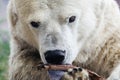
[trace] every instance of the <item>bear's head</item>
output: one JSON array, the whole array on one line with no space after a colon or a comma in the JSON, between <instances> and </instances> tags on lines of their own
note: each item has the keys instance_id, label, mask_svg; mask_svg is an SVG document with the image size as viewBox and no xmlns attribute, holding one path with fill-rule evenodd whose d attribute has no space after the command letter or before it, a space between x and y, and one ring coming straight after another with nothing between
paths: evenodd
<instances>
[{"instance_id":1,"label":"bear's head","mask_svg":"<svg viewBox=\"0 0 120 80\"><path fill-rule=\"evenodd\" d=\"M85 0L40 0L14 0L11 11L13 22L15 24L12 24L13 28L12 29L15 34L16 35L29 44L39 50L41 58L44 63L57 64L72 64L72 63L75 59L78 53L80 53L81 48L84 44L87 39L89 38L96 27L96 17L94 9L92 5L89 1Z\"/></svg>"}]
</instances>

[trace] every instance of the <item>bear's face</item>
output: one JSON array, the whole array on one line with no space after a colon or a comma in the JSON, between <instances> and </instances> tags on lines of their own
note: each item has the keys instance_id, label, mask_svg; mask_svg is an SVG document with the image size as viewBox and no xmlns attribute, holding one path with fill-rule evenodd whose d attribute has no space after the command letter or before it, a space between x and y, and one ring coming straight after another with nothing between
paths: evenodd
<instances>
[{"instance_id":1,"label":"bear's face","mask_svg":"<svg viewBox=\"0 0 120 80\"><path fill-rule=\"evenodd\" d=\"M85 0L68 0L70 1L66 0L16 0L15 5L16 9L16 13L18 17L17 27L18 35L24 40L28 43L32 45L39 50L41 58L44 63L59 64L71 64L75 59L81 48L85 42L88 37L90 37L91 33L94 31L96 22L95 21L96 18L92 7L88 5L86 5L87 3ZM89 6L90 7L85 7L84 5ZM82 4L84 4L83 1L84 3L85 1L85 5Z\"/></svg>"}]
</instances>

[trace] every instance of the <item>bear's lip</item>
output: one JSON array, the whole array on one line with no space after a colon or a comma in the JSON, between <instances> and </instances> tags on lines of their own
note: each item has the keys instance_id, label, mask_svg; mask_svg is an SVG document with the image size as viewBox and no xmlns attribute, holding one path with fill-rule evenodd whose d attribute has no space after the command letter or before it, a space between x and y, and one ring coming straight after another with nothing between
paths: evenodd
<instances>
[{"instance_id":1,"label":"bear's lip","mask_svg":"<svg viewBox=\"0 0 120 80\"><path fill-rule=\"evenodd\" d=\"M57 71L53 70L49 70L48 72L49 74L50 80L60 80L64 74L64 71L60 70L55 70Z\"/></svg>"}]
</instances>

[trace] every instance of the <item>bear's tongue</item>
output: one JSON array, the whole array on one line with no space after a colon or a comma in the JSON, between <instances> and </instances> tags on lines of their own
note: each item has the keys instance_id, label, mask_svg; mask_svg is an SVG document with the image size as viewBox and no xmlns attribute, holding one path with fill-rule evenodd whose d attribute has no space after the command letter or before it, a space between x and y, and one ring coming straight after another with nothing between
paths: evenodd
<instances>
[{"instance_id":1,"label":"bear's tongue","mask_svg":"<svg viewBox=\"0 0 120 80\"><path fill-rule=\"evenodd\" d=\"M63 75L64 75L64 71L62 71L56 70L58 71L52 70L47 71L49 72L50 80L60 80Z\"/></svg>"}]
</instances>

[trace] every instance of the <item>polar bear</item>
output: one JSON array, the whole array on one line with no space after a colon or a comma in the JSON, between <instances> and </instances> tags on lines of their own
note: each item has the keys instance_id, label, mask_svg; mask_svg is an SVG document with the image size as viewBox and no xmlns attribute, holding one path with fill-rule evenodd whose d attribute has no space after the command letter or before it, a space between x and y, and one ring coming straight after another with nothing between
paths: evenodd
<instances>
[{"instance_id":1,"label":"polar bear","mask_svg":"<svg viewBox=\"0 0 120 80\"><path fill-rule=\"evenodd\" d=\"M8 17L10 28L11 40L10 45L11 43L11 53L9 59L9 80L49 80L49 76L47 71L39 71L32 68L41 62L41 61L45 64L72 64L74 61L74 65L78 65L91 70L94 71L100 75L105 77L108 80L120 80L120 21L120 13L119 8L117 4L114 0L59 0L11 0L9 1L8 10Z\"/></svg>"}]
</instances>

